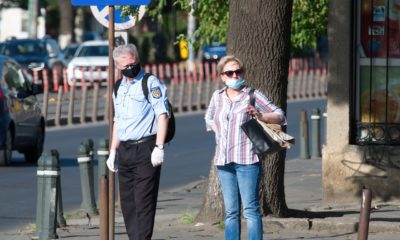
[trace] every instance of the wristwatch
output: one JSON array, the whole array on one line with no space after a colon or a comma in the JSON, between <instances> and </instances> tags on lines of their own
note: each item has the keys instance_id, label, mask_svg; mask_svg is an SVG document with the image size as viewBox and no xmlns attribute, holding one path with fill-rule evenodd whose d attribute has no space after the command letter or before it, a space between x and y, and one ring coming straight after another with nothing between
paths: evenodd
<instances>
[{"instance_id":1,"label":"wristwatch","mask_svg":"<svg viewBox=\"0 0 400 240\"><path fill-rule=\"evenodd\" d=\"M156 147L162 150L164 150L164 144L157 144Z\"/></svg>"}]
</instances>

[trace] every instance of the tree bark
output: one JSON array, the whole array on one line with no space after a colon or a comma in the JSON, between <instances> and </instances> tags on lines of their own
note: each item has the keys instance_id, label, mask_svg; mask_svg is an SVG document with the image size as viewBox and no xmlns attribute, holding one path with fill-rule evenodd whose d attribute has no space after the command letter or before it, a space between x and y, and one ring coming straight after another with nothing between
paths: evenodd
<instances>
[{"instance_id":1,"label":"tree bark","mask_svg":"<svg viewBox=\"0 0 400 240\"><path fill-rule=\"evenodd\" d=\"M231 0L229 7L228 40L227 46L229 54L233 54L242 60L246 69L245 78L248 85L261 91L275 104L286 111L287 107L287 80L289 63L290 41L290 32L292 8L292 1L270 0ZM287 216L288 210L285 199L284 182L285 160L286 152L283 152L275 154L262 156L263 170L260 187L260 201L263 215L271 214L279 217L283 217ZM221 218L219 206L218 209L215 204L223 203L222 195L216 194L218 183L212 168L210 174L208 188L200 213L212 219Z\"/></svg>"},{"instance_id":2,"label":"tree bark","mask_svg":"<svg viewBox=\"0 0 400 240\"><path fill-rule=\"evenodd\" d=\"M211 164L210 171L208 179L208 184L204 199L203 200L202 206L196 218L196 221L200 221L215 222L222 221L224 218L224 206L221 188L216 168L213 162Z\"/></svg>"},{"instance_id":3,"label":"tree bark","mask_svg":"<svg viewBox=\"0 0 400 240\"><path fill-rule=\"evenodd\" d=\"M72 42L74 42L73 35L73 26L74 12L72 6L72 4L70 0L59 0L60 18L60 27L59 44L62 49Z\"/></svg>"},{"instance_id":4,"label":"tree bark","mask_svg":"<svg viewBox=\"0 0 400 240\"><path fill-rule=\"evenodd\" d=\"M230 2L229 10L228 39L228 52L235 55L241 59L245 65L246 71L245 78L248 85L252 87L260 90L275 104L280 107L286 112L287 106L287 82L289 62L291 18L292 10L292 1L270 0L235 0ZM287 215L287 207L285 198L284 185L285 157L287 153L283 152L277 154L267 155L263 157L263 172L260 187L261 206L263 215L270 213L275 216L284 217Z\"/></svg>"}]
</instances>

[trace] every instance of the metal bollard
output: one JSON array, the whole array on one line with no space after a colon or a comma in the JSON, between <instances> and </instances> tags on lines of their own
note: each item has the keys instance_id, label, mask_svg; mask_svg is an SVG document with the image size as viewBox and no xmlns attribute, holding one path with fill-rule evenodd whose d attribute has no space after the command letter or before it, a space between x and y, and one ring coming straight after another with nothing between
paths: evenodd
<instances>
[{"instance_id":1,"label":"metal bollard","mask_svg":"<svg viewBox=\"0 0 400 240\"><path fill-rule=\"evenodd\" d=\"M62 201L62 197L61 178L61 167L60 169L60 173L57 178L57 220L57 227L66 227L66 221L64 217L63 206ZM60 162L59 154L57 150L53 149L51 151L51 155L57 158L57 161Z\"/></svg>"},{"instance_id":2,"label":"metal bollard","mask_svg":"<svg viewBox=\"0 0 400 240\"><path fill-rule=\"evenodd\" d=\"M98 213L96 205L94 193L93 178L93 166L92 159L90 155L90 150L88 145L81 143L79 147L78 153L78 157L77 159L79 164L81 181L82 199L82 205L83 209L85 209L88 214L92 214L97 215Z\"/></svg>"},{"instance_id":3,"label":"metal bollard","mask_svg":"<svg viewBox=\"0 0 400 240\"><path fill-rule=\"evenodd\" d=\"M90 163L91 163L88 169L89 171L89 184L90 188L94 193L94 172L93 168L94 160L94 142L92 139L88 138L83 140L82 143L84 145L88 152L86 153L89 155L90 159Z\"/></svg>"},{"instance_id":4,"label":"metal bollard","mask_svg":"<svg viewBox=\"0 0 400 240\"><path fill-rule=\"evenodd\" d=\"M60 169L60 164L59 159L55 156L46 152L42 154L42 155L38 161L38 168L37 172L38 180L38 192L37 215L36 223L37 227L37 232L38 238L42 240L47 239L57 239L58 237L56 230L57 218L56 220L57 210L57 199L58 195L57 182L57 178L59 177Z\"/></svg>"},{"instance_id":5,"label":"metal bollard","mask_svg":"<svg viewBox=\"0 0 400 240\"><path fill-rule=\"evenodd\" d=\"M307 112L303 110L300 114L300 158L303 159L308 159L310 158L308 142L308 129Z\"/></svg>"},{"instance_id":6,"label":"metal bollard","mask_svg":"<svg viewBox=\"0 0 400 240\"><path fill-rule=\"evenodd\" d=\"M362 192L362 198L360 211L360 215L358 227L358 240L367 240L368 238L369 223L370 217L370 210L371 206L372 194L371 190L364 186Z\"/></svg>"},{"instance_id":7,"label":"metal bollard","mask_svg":"<svg viewBox=\"0 0 400 240\"><path fill-rule=\"evenodd\" d=\"M101 179L102 176L107 176L108 174L108 170L106 164L109 154L109 140L107 139L100 139L99 142L99 146L97 151L98 161L98 179Z\"/></svg>"},{"instance_id":8,"label":"metal bollard","mask_svg":"<svg viewBox=\"0 0 400 240\"><path fill-rule=\"evenodd\" d=\"M323 120L324 124L324 131L323 129L324 133L324 144L327 144L327 111L326 108L323 114L323 116L324 122Z\"/></svg>"},{"instance_id":9,"label":"metal bollard","mask_svg":"<svg viewBox=\"0 0 400 240\"><path fill-rule=\"evenodd\" d=\"M109 206L108 200L108 196L109 192L108 187L108 180L106 175L102 175L100 178L99 189L100 214L99 223L100 236L100 240L105 240L109 239L109 213L108 204Z\"/></svg>"},{"instance_id":10,"label":"metal bollard","mask_svg":"<svg viewBox=\"0 0 400 240\"><path fill-rule=\"evenodd\" d=\"M313 111L311 115L311 119L312 123L311 122L312 128L312 143L311 150L312 148L311 154L311 158L317 158L321 157L321 151L320 146L321 148L320 135L320 125L321 127L320 120L320 111L317 107L317 109L313 109Z\"/></svg>"}]
</instances>

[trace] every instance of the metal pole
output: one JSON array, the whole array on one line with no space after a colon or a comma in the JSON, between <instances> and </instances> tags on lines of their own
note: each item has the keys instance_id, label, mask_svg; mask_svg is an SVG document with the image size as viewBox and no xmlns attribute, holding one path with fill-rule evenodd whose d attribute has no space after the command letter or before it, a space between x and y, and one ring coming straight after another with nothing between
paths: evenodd
<instances>
[{"instance_id":1,"label":"metal pole","mask_svg":"<svg viewBox=\"0 0 400 240\"><path fill-rule=\"evenodd\" d=\"M37 0L29 0L28 9L29 7L29 21L30 25L29 32L29 37L32 38L37 38L37 23L38 11L38 7L39 1Z\"/></svg>"},{"instance_id":2,"label":"metal pole","mask_svg":"<svg viewBox=\"0 0 400 240\"><path fill-rule=\"evenodd\" d=\"M196 4L196 0L191 0L190 3L191 9L188 15L188 25L187 34L189 39L188 44L188 70L193 73L195 66L194 60L195 60L193 44L192 43L194 39L194 33L196 26L196 20L194 14L194 12Z\"/></svg>"},{"instance_id":3,"label":"metal pole","mask_svg":"<svg viewBox=\"0 0 400 240\"><path fill-rule=\"evenodd\" d=\"M311 114L312 128L312 145L311 158L317 158L321 157L321 153L320 146L321 148L320 137L320 122L321 118L320 115L320 111L317 107L317 109L313 109L312 116Z\"/></svg>"},{"instance_id":4,"label":"metal pole","mask_svg":"<svg viewBox=\"0 0 400 240\"><path fill-rule=\"evenodd\" d=\"M115 76L115 72L114 61L112 55L113 50L115 45L114 40L114 31L115 33L114 24L114 6L110 5L109 8L109 32L108 36L109 44L109 73L108 96L109 101L108 104L109 115L108 113L109 131L109 138L112 142L113 130L113 114L114 112L112 102L112 97L114 86ZM114 172L109 171L109 190L108 194L109 198L108 204L109 216L109 239L114 240L114 236L115 210L115 179Z\"/></svg>"},{"instance_id":5,"label":"metal pole","mask_svg":"<svg viewBox=\"0 0 400 240\"><path fill-rule=\"evenodd\" d=\"M107 176L103 175L100 179L99 190L100 212L99 224L100 230L100 240L107 240L109 236L108 222L109 218L108 213L108 181Z\"/></svg>"},{"instance_id":6,"label":"metal pole","mask_svg":"<svg viewBox=\"0 0 400 240\"><path fill-rule=\"evenodd\" d=\"M370 215L371 202L372 198L372 194L371 190L364 186L362 192L362 198L360 211L360 215L358 229L358 240L367 240L368 238L369 223Z\"/></svg>"},{"instance_id":7,"label":"metal pole","mask_svg":"<svg viewBox=\"0 0 400 240\"><path fill-rule=\"evenodd\" d=\"M323 129L324 133L324 144L327 144L327 111L325 107L325 110L323 114L324 130Z\"/></svg>"},{"instance_id":8,"label":"metal pole","mask_svg":"<svg viewBox=\"0 0 400 240\"><path fill-rule=\"evenodd\" d=\"M303 159L308 159L310 158L308 142L308 127L307 116L307 112L303 110L300 114L300 158Z\"/></svg>"}]
</instances>

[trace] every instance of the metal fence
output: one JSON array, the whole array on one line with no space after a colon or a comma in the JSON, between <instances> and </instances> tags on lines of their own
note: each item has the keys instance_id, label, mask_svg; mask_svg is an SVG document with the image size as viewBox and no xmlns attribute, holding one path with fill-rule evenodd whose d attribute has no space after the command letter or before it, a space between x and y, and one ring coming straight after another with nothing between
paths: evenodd
<instances>
[{"instance_id":1,"label":"metal fence","mask_svg":"<svg viewBox=\"0 0 400 240\"><path fill-rule=\"evenodd\" d=\"M34 81L38 83L43 83L44 89L44 94L38 96L43 105L42 110L49 126L56 125L56 126L68 124L80 124L88 122L101 121L108 119L108 115L107 102L109 101L107 91L107 87L104 86L104 82L108 83L108 80L101 79L98 69L86 68L82 70L88 77L77 86L75 79L68 81L66 72L64 69L63 74L45 72L43 73L37 72L34 76ZM188 71L185 63L177 64L173 64L161 64L145 65L145 71L150 72L156 76L167 85L169 99L177 112L189 111L196 111L205 109L208 104L212 94L215 90L222 87L222 83L217 79L216 63L197 64L193 72ZM303 99L322 97L326 96L327 88L327 65L317 59L294 58L290 60L288 80L288 100ZM57 76L64 76L59 80ZM43 79L38 78L43 75Z\"/></svg>"}]
</instances>

